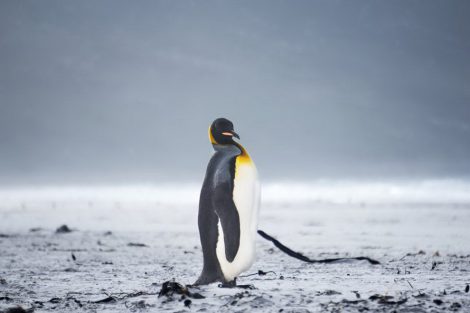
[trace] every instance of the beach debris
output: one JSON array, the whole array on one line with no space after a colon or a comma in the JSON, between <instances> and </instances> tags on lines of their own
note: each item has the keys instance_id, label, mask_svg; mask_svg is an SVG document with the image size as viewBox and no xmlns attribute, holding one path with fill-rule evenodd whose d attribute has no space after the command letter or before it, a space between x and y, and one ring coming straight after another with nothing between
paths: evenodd
<instances>
[{"instance_id":1,"label":"beach debris","mask_svg":"<svg viewBox=\"0 0 470 313\"><path fill-rule=\"evenodd\" d=\"M73 297L67 297L67 300L73 300L79 307L83 307L83 305L80 300L77 299Z\"/></svg>"},{"instance_id":2,"label":"beach debris","mask_svg":"<svg viewBox=\"0 0 470 313\"><path fill-rule=\"evenodd\" d=\"M465 288L465 291L467 294L470 290L470 286L468 283Z\"/></svg>"},{"instance_id":3,"label":"beach debris","mask_svg":"<svg viewBox=\"0 0 470 313\"><path fill-rule=\"evenodd\" d=\"M429 297L430 296L425 293L422 293L418 291L419 293L416 295L411 295L415 298L422 299L428 299Z\"/></svg>"},{"instance_id":4,"label":"beach debris","mask_svg":"<svg viewBox=\"0 0 470 313\"><path fill-rule=\"evenodd\" d=\"M7 283L7 281L3 278L0 277L0 285L6 285Z\"/></svg>"},{"instance_id":5,"label":"beach debris","mask_svg":"<svg viewBox=\"0 0 470 313\"><path fill-rule=\"evenodd\" d=\"M35 309L37 306L38 308L42 308L44 306L44 302L42 301L37 300L33 301Z\"/></svg>"},{"instance_id":6,"label":"beach debris","mask_svg":"<svg viewBox=\"0 0 470 313\"><path fill-rule=\"evenodd\" d=\"M434 261L433 260L431 270L434 270L436 268L437 264L437 263L438 262Z\"/></svg>"},{"instance_id":7,"label":"beach debris","mask_svg":"<svg viewBox=\"0 0 470 313\"><path fill-rule=\"evenodd\" d=\"M72 251L71 256L73 261L76 261L76 257Z\"/></svg>"},{"instance_id":8,"label":"beach debris","mask_svg":"<svg viewBox=\"0 0 470 313\"><path fill-rule=\"evenodd\" d=\"M437 305L442 305L443 303L443 301L439 299L434 299L433 302L434 303Z\"/></svg>"},{"instance_id":9,"label":"beach debris","mask_svg":"<svg viewBox=\"0 0 470 313\"><path fill-rule=\"evenodd\" d=\"M72 272L70 273L75 272L79 272L79 270L74 268L69 268L71 267L67 268L63 271L66 272Z\"/></svg>"},{"instance_id":10,"label":"beach debris","mask_svg":"<svg viewBox=\"0 0 470 313\"><path fill-rule=\"evenodd\" d=\"M440 257L440 255L439 251L435 251L435 254L434 252L433 257Z\"/></svg>"},{"instance_id":11,"label":"beach debris","mask_svg":"<svg viewBox=\"0 0 470 313\"><path fill-rule=\"evenodd\" d=\"M329 290L321 291L316 292L316 296L329 296L336 295L340 295L343 293L333 290L331 290L327 289Z\"/></svg>"},{"instance_id":12,"label":"beach debris","mask_svg":"<svg viewBox=\"0 0 470 313\"><path fill-rule=\"evenodd\" d=\"M188 307L189 308L192 302L191 300L187 299L183 301L185 302L184 303L185 307Z\"/></svg>"},{"instance_id":13,"label":"beach debris","mask_svg":"<svg viewBox=\"0 0 470 313\"><path fill-rule=\"evenodd\" d=\"M2 312L7 313L29 313L34 312L34 308L25 309L20 306L16 306L18 307L9 308Z\"/></svg>"},{"instance_id":14,"label":"beach debris","mask_svg":"<svg viewBox=\"0 0 470 313\"><path fill-rule=\"evenodd\" d=\"M470 254L464 255L451 254L447 254L448 257L457 258L470 258Z\"/></svg>"},{"instance_id":15,"label":"beach debris","mask_svg":"<svg viewBox=\"0 0 470 313\"><path fill-rule=\"evenodd\" d=\"M320 307L322 308L322 312L350 312L350 310L345 310L346 308L350 308L354 306L358 306L357 308L357 312L360 312L369 311L369 308L367 306L367 300L363 299L350 300L346 299L343 299L339 302L330 301L325 303L320 303Z\"/></svg>"},{"instance_id":16,"label":"beach debris","mask_svg":"<svg viewBox=\"0 0 470 313\"><path fill-rule=\"evenodd\" d=\"M47 302L51 303L56 304L60 303L64 301L72 301L76 303L79 307L82 307L84 305L79 300L71 296L67 296L65 299L56 297L54 297L47 301ZM34 302L37 306L38 307L42 307L44 306L44 302L40 301L34 301Z\"/></svg>"},{"instance_id":17,"label":"beach debris","mask_svg":"<svg viewBox=\"0 0 470 313\"><path fill-rule=\"evenodd\" d=\"M260 276L264 276L270 273L273 273L275 275L277 274L273 271L269 271L265 272L261 270L258 270L258 275Z\"/></svg>"},{"instance_id":18,"label":"beach debris","mask_svg":"<svg viewBox=\"0 0 470 313\"><path fill-rule=\"evenodd\" d=\"M423 298L428 298L428 296L424 293L422 293L418 288L417 292L418 290L418 295L413 295L413 297L418 298L422 297ZM416 289L414 287L409 280L406 280L406 281L413 291L414 290Z\"/></svg>"},{"instance_id":19,"label":"beach debris","mask_svg":"<svg viewBox=\"0 0 470 313\"><path fill-rule=\"evenodd\" d=\"M339 261L350 260L365 260L374 265L380 264L380 262L371 258L362 256L358 257L333 258L322 259L314 260L316 259L311 259L298 252L296 252L286 246L271 236L267 234L262 230L258 230L258 234L268 241L270 241L278 248L283 252L292 257L308 263L330 263Z\"/></svg>"},{"instance_id":20,"label":"beach debris","mask_svg":"<svg viewBox=\"0 0 470 313\"><path fill-rule=\"evenodd\" d=\"M65 233L69 233L73 231L65 224L56 229L55 233L60 234Z\"/></svg>"},{"instance_id":21,"label":"beach debris","mask_svg":"<svg viewBox=\"0 0 470 313\"><path fill-rule=\"evenodd\" d=\"M117 302L117 299L115 297L111 296L106 296L108 297L98 300L92 302L95 303L112 303Z\"/></svg>"},{"instance_id":22,"label":"beach debris","mask_svg":"<svg viewBox=\"0 0 470 313\"><path fill-rule=\"evenodd\" d=\"M148 307L149 305L144 301L146 300L139 300L141 301L137 301L130 304L132 305L125 304L127 308L131 308L132 310L133 311L137 309L144 309Z\"/></svg>"},{"instance_id":23,"label":"beach debris","mask_svg":"<svg viewBox=\"0 0 470 313\"><path fill-rule=\"evenodd\" d=\"M243 298L251 295L248 290L243 292L237 293L233 296L231 298L229 302L224 305L225 306L229 305L228 304L232 305L232 306L237 304L239 300Z\"/></svg>"},{"instance_id":24,"label":"beach debris","mask_svg":"<svg viewBox=\"0 0 470 313\"><path fill-rule=\"evenodd\" d=\"M410 256L414 257L420 255L424 255L427 253L423 250L420 250L416 253L408 253L399 260L402 260L407 257Z\"/></svg>"},{"instance_id":25,"label":"beach debris","mask_svg":"<svg viewBox=\"0 0 470 313\"><path fill-rule=\"evenodd\" d=\"M93 301L90 302L95 303L112 303L129 298L137 297L145 295L157 295L157 293L154 293L142 291L136 291L138 292L126 293L123 292L119 293L108 293L104 292L107 297L99 300Z\"/></svg>"},{"instance_id":26,"label":"beach debris","mask_svg":"<svg viewBox=\"0 0 470 313\"><path fill-rule=\"evenodd\" d=\"M460 303L456 302L454 302L449 308L450 310L455 311L459 310L462 306Z\"/></svg>"},{"instance_id":27,"label":"beach debris","mask_svg":"<svg viewBox=\"0 0 470 313\"><path fill-rule=\"evenodd\" d=\"M183 295L184 296L195 299L201 299L205 298L204 296L199 293L194 292L190 292L187 286L185 286L173 280L174 281L167 281L163 283L160 292L158 293L158 297L165 296L170 298L175 294Z\"/></svg>"},{"instance_id":28,"label":"beach debris","mask_svg":"<svg viewBox=\"0 0 470 313\"><path fill-rule=\"evenodd\" d=\"M129 242L127 245L127 246L132 247L149 247L145 244L141 243Z\"/></svg>"},{"instance_id":29,"label":"beach debris","mask_svg":"<svg viewBox=\"0 0 470 313\"><path fill-rule=\"evenodd\" d=\"M236 295L230 296L228 298L228 302L222 306L226 307L230 305L231 306L240 305L247 304L252 308L254 309L258 308L269 307L273 305L274 303L266 297L265 297L261 295L254 295L252 294L248 291L244 291L242 292L234 294ZM242 299L246 299L243 303L243 304L242 303ZM270 299L273 296L269 296Z\"/></svg>"},{"instance_id":30,"label":"beach debris","mask_svg":"<svg viewBox=\"0 0 470 313\"><path fill-rule=\"evenodd\" d=\"M371 296L370 295L369 300L375 301L377 300L386 301L394 298L392 297L394 296L385 295L375 294Z\"/></svg>"},{"instance_id":31,"label":"beach debris","mask_svg":"<svg viewBox=\"0 0 470 313\"><path fill-rule=\"evenodd\" d=\"M341 302L341 303L348 304L352 304L367 303L367 300L362 299L354 300L343 299Z\"/></svg>"},{"instance_id":32,"label":"beach debris","mask_svg":"<svg viewBox=\"0 0 470 313\"><path fill-rule=\"evenodd\" d=\"M361 297L360 293L357 291L352 291L356 296L357 299L360 299Z\"/></svg>"},{"instance_id":33,"label":"beach debris","mask_svg":"<svg viewBox=\"0 0 470 313\"><path fill-rule=\"evenodd\" d=\"M268 271L266 272L262 270L258 270L258 272L245 275L241 275L238 277L243 277L243 278L257 275L260 276L264 276L271 273L275 275L277 274L273 271Z\"/></svg>"},{"instance_id":34,"label":"beach debris","mask_svg":"<svg viewBox=\"0 0 470 313\"><path fill-rule=\"evenodd\" d=\"M395 301L392 299L395 297L387 295L385 295L375 294L371 296L370 295L369 300L374 301L378 301L376 302L380 304L393 305L400 305L406 302L409 299L405 298Z\"/></svg>"}]
</instances>

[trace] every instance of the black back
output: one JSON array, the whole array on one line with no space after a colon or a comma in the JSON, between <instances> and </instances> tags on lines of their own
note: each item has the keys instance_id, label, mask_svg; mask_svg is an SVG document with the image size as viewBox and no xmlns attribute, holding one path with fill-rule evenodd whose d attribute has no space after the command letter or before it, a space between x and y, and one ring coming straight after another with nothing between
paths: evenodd
<instances>
[{"instance_id":1,"label":"black back","mask_svg":"<svg viewBox=\"0 0 470 313\"><path fill-rule=\"evenodd\" d=\"M225 253L226 257L229 262L233 261L238 251L240 239L240 224L238 212L233 200L233 194L235 171L235 164L236 158L241 152L237 146L233 145L213 145L216 150L208 165L200 196L198 222L200 237L203 253L204 263L202 272L196 284L207 284L216 281L225 281L216 253L217 240L219 235L218 228L218 223L220 222L224 233Z\"/></svg>"}]
</instances>

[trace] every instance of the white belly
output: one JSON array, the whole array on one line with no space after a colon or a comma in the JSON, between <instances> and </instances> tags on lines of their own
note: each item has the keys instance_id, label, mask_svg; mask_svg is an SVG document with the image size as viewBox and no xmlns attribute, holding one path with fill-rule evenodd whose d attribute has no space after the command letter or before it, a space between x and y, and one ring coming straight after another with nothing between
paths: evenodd
<instances>
[{"instance_id":1,"label":"white belly","mask_svg":"<svg viewBox=\"0 0 470 313\"><path fill-rule=\"evenodd\" d=\"M232 262L228 262L225 253L224 235L220 220L218 224L219 235L216 250L217 256L224 276L227 281L231 281L241 273L249 269L255 260L255 245L258 223L258 216L260 201L260 185L258 179L257 171L253 162L237 164L234 183L233 198L238 211L240 222L240 245L237 254Z\"/></svg>"}]
</instances>

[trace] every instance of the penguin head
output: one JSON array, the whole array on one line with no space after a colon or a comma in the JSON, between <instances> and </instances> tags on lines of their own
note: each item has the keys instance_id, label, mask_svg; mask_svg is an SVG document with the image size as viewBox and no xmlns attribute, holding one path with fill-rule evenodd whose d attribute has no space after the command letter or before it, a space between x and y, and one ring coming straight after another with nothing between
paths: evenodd
<instances>
[{"instance_id":1,"label":"penguin head","mask_svg":"<svg viewBox=\"0 0 470 313\"><path fill-rule=\"evenodd\" d=\"M240 139L239 135L234 131L234 127L232 122L227 119L223 118L218 118L212 123L209 129L209 134L210 140L212 144L235 144L233 137Z\"/></svg>"}]
</instances>

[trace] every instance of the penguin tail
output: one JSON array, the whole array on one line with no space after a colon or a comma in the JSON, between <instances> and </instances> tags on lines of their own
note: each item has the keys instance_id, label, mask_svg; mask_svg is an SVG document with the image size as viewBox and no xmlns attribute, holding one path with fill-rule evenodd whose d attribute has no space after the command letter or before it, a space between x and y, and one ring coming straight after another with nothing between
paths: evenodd
<instances>
[{"instance_id":1,"label":"penguin tail","mask_svg":"<svg viewBox=\"0 0 470 313\"><path fill-rule=\"evenodd\" d=\"M305 256L301 253L294 251L283 244L279 241L262 230L258 230L258 234L265 239L272 242L276 247L286 254L301 261L309 263L330 263L338 261L347 260L365 260L374 265L380 264L380 262L371 258L362 256L358 257L342 258L315 259L311 259Z\"/></svg>"}]
</instances>

